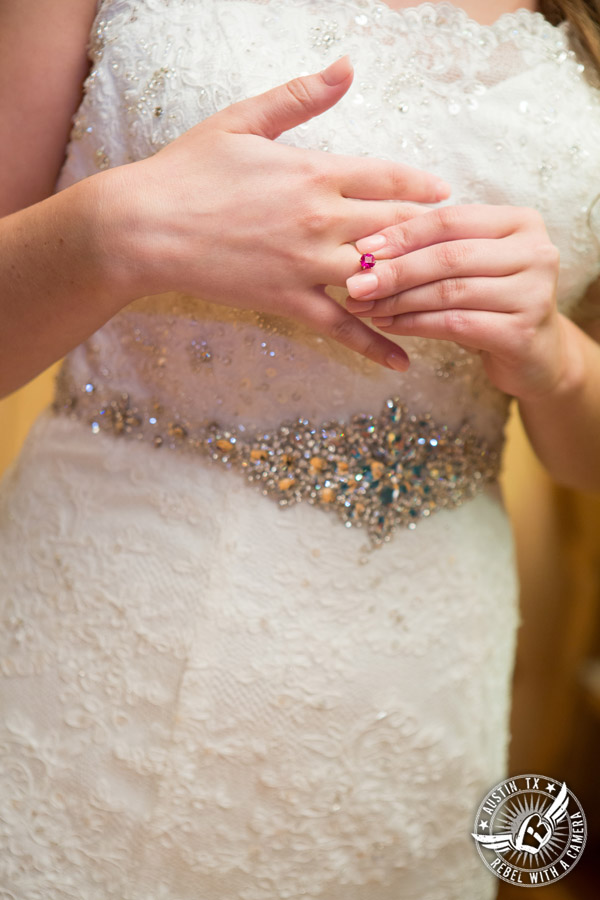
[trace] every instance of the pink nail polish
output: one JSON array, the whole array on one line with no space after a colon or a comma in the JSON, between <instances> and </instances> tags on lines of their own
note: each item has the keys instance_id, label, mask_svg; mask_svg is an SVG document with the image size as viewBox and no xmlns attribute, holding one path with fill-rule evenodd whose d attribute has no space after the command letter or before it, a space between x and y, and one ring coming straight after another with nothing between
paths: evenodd
<instances>
[{"instance_id":1,"label":"pink nail polish","mask_svg":"<svg viewBox=\"0 0 600 900\"><path fill-rule=\"evenodd\" d=\"M375 301L361 301L350 298L347 302L349 311L355 313L360 313L365 312L371 309L375 306Z\"/></svg>"},{"instance_id":2,"label":"pink nail polish","mask_svg":"<svg viewBox=\"0 0 600 900\"><path fill-rule=\"evenodd\" d=\"M395 352L391 352L386 358L386 364L391 368L397 371L405 372L409 367L409 361L408 357L403 356Z\"/></svg>"},{"instance_id":3,"label":"pink nail polish","mask_svg":"<svg viewBox=\"0 0 600 900\"><path fill-rule=\"evenodd\" d=\"M377 289L378 285L378 276L370 274L357 274L347 279L346 286L350 294L356 299L368 294Z\"/></svg>"},{"instance_id":4,"label":"pink nail polish","mask_svg":"<svg viewBox=\"0 0 600 900\"><path fill-rule=\"evenodd\" d=\"M344 56L335 61L328 67L323 70L319 73L328 86L336 86L349 77L350 73L352 69L348 70L348 65L352 66L349 55L345 54Z\"/></svg>"},{"instance_id":5,"label":"pink nail polish","mask_svg":"<svg viewBox=\"0 0 600 900\"><path fill-rule=\"evenodd\" d=\"M437 200L440 201L448 198L452 194L452 189L450 185L446 182L442 180L438 180L437 185Z\"/></svg>"},{"instance_id":6,"label":"pink nail polish","mask_svg":"<svg viewBox=\"0 0 600 900\"><path fill-rule=\"evenodd\" d=\"M385 236L381 235L372 236L374 237L362 239L356 243L356 248L362 253L367 253L381 249L386 244L387 240Z\"/></svg>"}]
</instances>

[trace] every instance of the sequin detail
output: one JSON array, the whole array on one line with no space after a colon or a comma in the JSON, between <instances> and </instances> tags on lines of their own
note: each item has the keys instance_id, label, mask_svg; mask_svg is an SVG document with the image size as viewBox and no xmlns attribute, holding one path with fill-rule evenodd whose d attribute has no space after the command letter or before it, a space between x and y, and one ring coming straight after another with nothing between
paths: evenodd
<instances>
[{"instance_id":1,"label":"sequin detail","mask_svg":"<svg viewBox=\"0 0 600 900\"><path fill-rule=\"evenodd\" d=\"M84 384L80 396L66 390L59 380L52 410L87 422L94 434L106 432L151 443L154 447L195 451L240 472L264 494L286 507L302 501L336 512L346 527L365 527L373 548L389 541L397 527L416 528L417 522L442 508L453 508L472 498L485 483L498 479L502 447L493 447L474 432L466 421L456 432L434 422L430 414L413 415L397 396L386 400L379 415L355 414L347 424L334 419L317 425L305 418L289 419L270 431L249 433L242 427L226 427L214 421L197 426L174 419L161 406L135 405L127 392L100 404L95 400L93 383Z\"/></svg>"}]
</instances>

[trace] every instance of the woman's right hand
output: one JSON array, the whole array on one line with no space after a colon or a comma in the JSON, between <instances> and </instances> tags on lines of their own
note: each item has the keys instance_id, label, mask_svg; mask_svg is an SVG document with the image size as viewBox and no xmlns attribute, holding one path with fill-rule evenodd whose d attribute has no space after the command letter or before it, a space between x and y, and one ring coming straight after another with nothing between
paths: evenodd
<instances>
[{"instance_id":1,"label":"woman's right hand","mask_svg":"<svg viewBox=\"0 0 600 900\"><path fill-rule=\"evenodd\" d=\"M299 77L255 97L239 101L200 122L150 158L108 171L123 202L130 205L134 219L125 241L134 243L124 250L124 258L135 258L135 296L175 290L198 296L210 302L293 318L383 365L390 351L404 352L326 294L324 285L345 286L346 278L360 270L360 254L351 243L427 210L414 202L433 203L448 196L448 187L434 176L403 165L374 158L354 157L292 147L274 141L281 133L319 115L339 101L352 82L353 71L347 55L321 73Z\"/></svg>"}]
</instances>

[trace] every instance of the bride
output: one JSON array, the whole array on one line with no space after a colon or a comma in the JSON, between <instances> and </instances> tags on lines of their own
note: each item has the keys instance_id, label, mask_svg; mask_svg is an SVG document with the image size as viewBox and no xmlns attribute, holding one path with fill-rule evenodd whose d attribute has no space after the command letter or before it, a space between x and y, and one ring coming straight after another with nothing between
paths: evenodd
<instances>
[{"instance_id":1,"label":"bride","mask_svg":"<svg viewBox=\"0 0 600 900\"><path fill-rule=\"evenodd\" d=\"M0 396L6 396L61 359L53 403L39 416L0 485L0 889L10 900L267 900L304 897L325 900L492 900L499 882L482 864L470 835L479 801L507 772L511 676L520 615L513 539L498 483L509 406L515 401L534 449L555 480L586 490L600 486L600 256L598 207L600 159L600 6L597 1L409 3L355 0L28 0L0 3L0 202Z\"/></svg>"}]
</instances>

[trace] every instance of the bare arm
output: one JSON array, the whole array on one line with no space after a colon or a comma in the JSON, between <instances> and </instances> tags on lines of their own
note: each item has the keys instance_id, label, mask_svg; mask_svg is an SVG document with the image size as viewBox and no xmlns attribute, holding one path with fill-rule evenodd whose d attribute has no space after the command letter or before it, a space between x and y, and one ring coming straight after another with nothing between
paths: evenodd
<instances>
[{"instance_id":1,"label":"bare arm","mask_svg":"<svg viewBox=\"0 0 600 900\"><path fill-rule=\"evenodd\" d=\"M73 114L81 101L83 81L89 70L86 46L96 7L95 0L0 0L0 216L4 216L45 198L52 193L63 161Z\"/></svg>"},{"instance_id":2,"label":"bare arm","mask_svg":"<svg viewBox=\"0 0 600 900\"><path fill-rule=\"evenodd\" d=\"M563 380L562 387L546 397L527 403L519 401L519 412L528 437L538 457L558 483L583 491L600 491L600 280L589 288L584 301L588 308L597 308L599 316L578 323L562 317L570 364Z\"/></svg>"},{"instance_id":3,"label":"bare arm","mask_svg":"<svg viewBox=\"0 0 600 900\"><path fill-rule=\"evenodd\" d=\"M107 178L108 173L98 173L49 198L0 220L0 399L21 387L96 331L137 295L126 280L120 280L118 234L127 230L128 206L118 199L118 190L111 187L115 177ZM110 212L104 211L109 204Z\"/></svg>"},{"instance_id":4,"label":"bare arm","mask_svg":"<svg viewBox=\"0 0 600 900\"><path fill-rule=\"evenodd\" d=\"M99 213L98 179L92 178L51 197L65 154L72 117L82 97L82 83L90 67L85 48L96 7L95 0L0 0L0 225L0 398L24 384L103 324L119 307L118 291L106 284L106 274L102 268L103 242L90 239L98 233L97 220Z\"/></svg>"}]
</instances>

